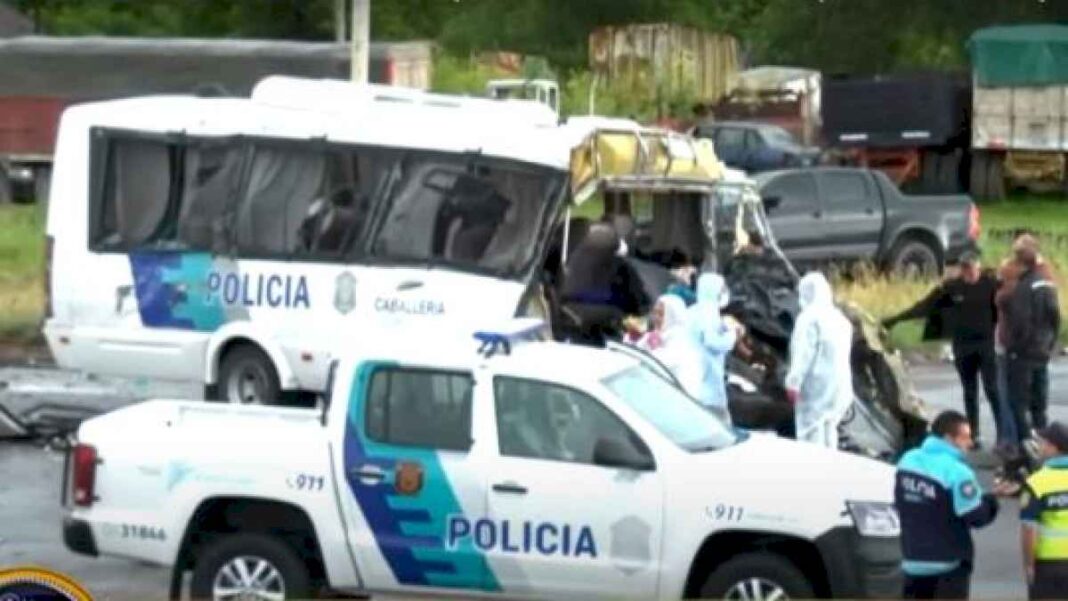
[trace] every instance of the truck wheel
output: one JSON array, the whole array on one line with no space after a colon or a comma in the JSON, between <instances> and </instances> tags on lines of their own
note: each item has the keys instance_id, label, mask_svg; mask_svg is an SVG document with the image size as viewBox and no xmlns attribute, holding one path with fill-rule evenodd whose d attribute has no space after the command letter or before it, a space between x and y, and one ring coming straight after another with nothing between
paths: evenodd
<instances>
[{"instance_id":1,"label":"truck wheel","mask_svg":"<svg viewBox=\"0 0 1068 601\"><path fill-rule=\"evenodd\" d=\"M249 533L240 533L226 536L210 543L197 560L193 570L190 595L194 599L307 599L313 595L308 568L290 548L280 540L266 535Z\"/></svg>"},{"instance_id":2,"label":"truck wheel","mask_svg":"<svg viewBox=\"0 0 1068 601\"><path fill-rule=\"evenodd\" d=\"M281 400L281 387L277 372L269 356L257 347L250 344L243 344L227 351L220 365L217 396L224 402L239 404L267 405L276 404Z\"/></svg>"},{"instance_id":3,"label":"truck wheel","mask_svg":"<svg viewBox=\"0 0 1068 601\"><path fill-rule=\"evenodd\" d=\"M919 192L925 194L939 193L939 176L942 158L936 151L929 150L921 153L920 180Z\"/></svg>"},{"instance_id":4,"label":"truck wheel","mask_svg":"<svg viewBox=\"0 0 1068 601\"><path fill-rule=\"evenodd\" d=\"M0 164L0 205L11 204L14 200L14 188L7 169L8 165L4 164Z\"/></svg>"},{"instance_id":5,"label":"truck wheel","mask_svg":"<svg viewBox=\"0 0 1068 601\"><path fill-rule=\"evenodd\" d=\"M969 184L969 191L971 195L977 199L985 200L990 195L987 186L987 174L989 158L986 152L976 151L971 155L971 162Z\"/></svg>"},{"instance_id":6,"label":"truck wheel","mask_svg":"<svg viewBox=\"0 0 1068 601\"><path fill-rule=\"evenodd\" d=\"M955 149L939 157L938 172L938 180L941 193L952 194L958 193L960 189L961 173L960 175L962 157L960 149Z\"/></svg>"},{"instance_id":7,"label":"truck wheel","mask_svg":"<svg viewBox=\"0 0 1068 601\"><path fill-rule=\"evenodd\" d=\"M51 177L51 167L37 167L34 171L34 202L45 207L49 200Z\"/></svg>"},{"instance_id":8,"label":"truck wheel","mask_svg":"<svg viewBox=\"0 0 1068 601\"><path fill-rule=\"evenodd\" d=\"M889 266L892 272L902 276L918 278L923 277L932 277L938 275L942 269L937 252L931 246L920 240L906 238L897 242L892 249L890 255Z\"/></svg>"},{"instance_id":9,"label":"truck wheel","mask_svg":"<svg viewBox=\"0 0 1068 601\"><path fill-rule=\"evenodd\" d=\"M700 596L704 599L747 600L769 600L810 599L815 597L812 587L808 580L792 563L781 557L771 553L748 553L733 558L716 568L708 577L701 589Z\"/></svg>"},{"instance_id":10,"label":"truck wheel","mask_svg":"<svg viewBox=\"0 0 1068 601\"><path fill-rule=\"evenodd\" d=\"M1006 185L1004 171L1004 159L1003 155L990 155L987 164L987 173L986 188L989 199L1000 201L1006 199Z\"/></svg>"}]
</instances>

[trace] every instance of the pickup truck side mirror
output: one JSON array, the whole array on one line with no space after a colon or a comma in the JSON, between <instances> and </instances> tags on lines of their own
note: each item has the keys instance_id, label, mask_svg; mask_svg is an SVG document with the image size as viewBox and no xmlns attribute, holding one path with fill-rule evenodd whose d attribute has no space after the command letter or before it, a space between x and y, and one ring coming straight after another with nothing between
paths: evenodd
<instances>
[{"instance_id":1,"label":"pickup truck side mirror","mask_svg":"<svg viewBox=\"0 0 1068 601\"><path fill-rule=\"evenodd\" d=\"M775 209L781 205L782 200L782 196L762 196L762 200L764 207L766 211L770 211Z\"/></svg>"},{"instance_id":2,"label":"pickup truck side mirror","mask_svg":"<svg viewBox=\"0 0 1068 601\"><path fill-rule=\"evenodd\" d=\"M615 438L599 438L595 444L593 454L593 461L596 466L630 469L638 471L652 471L655 467L655 463L647 451L644 453L637 451L631 446Z\"/></svg>"}]
</instances>

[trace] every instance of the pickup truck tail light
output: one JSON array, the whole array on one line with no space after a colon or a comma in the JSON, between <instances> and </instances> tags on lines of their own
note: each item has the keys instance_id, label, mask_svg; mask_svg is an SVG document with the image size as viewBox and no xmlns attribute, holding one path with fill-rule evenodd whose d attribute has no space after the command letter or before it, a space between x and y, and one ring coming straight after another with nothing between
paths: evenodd
<instances>
[{"instance_id":1,"label":"pickup truck tail light","mask_svg":"<svg viewBox=\"0 0 1068 601\"><path fill-rule=\"evenodd\" d=\"M981 234L981 230L980 209L974 204L972 203L969 214L968 236L973 241L978 240Z\"/></svg>"},{"instance_id":2,"label":"pickup truck tail light","mask_svg":"<svg viewBox=\"0 0 1068 601\"><path fill-rule=\"evenodd\" d=\"M73 474L72 479L72 499L75 505L85 507L91 506L95 498L95 483L96 467L98 462L97 451L93 446L84 444L77 444L72 451Z\"/></svg>"}]
</instances>

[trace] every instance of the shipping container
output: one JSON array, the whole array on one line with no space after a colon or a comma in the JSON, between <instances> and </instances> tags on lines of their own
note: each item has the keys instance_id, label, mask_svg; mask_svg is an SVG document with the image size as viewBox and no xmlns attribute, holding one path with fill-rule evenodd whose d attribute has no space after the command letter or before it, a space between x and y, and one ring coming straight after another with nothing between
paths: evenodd
<instances>
[{"instance_id":1,"label":"shipping container","mask_svg":"<svg viewBox=\"0 0 1068 601\"><path fill-rule=\"evenodd\" d=\"M247 96L257 81L272 74L344 79L350 76L350 48L348 43L210 39L75 37L70 38L29 36L0 40L0 204L16 196L42 199L46 197L58 118L66 106L75 103L141 95L207 93ZM372 82L428 89L432 71L432 43L431 42L371 43L369 76Z\"/></svg>"},{"instance_id":2,"label":"shipping container","mask_svg":"<svg viewBox=\"0 0 1068 601\"><path fill-rule=\"evenodd\" d=\"M732 76L738 71L739 59L738 41L731 36L673 24L660 23L597 27L589 36L589 58L591 70L606 82L621 82L651 97L657 94L668 95L679 93L693 94L695 101L715 102L727 94Z\"/></svg>"}]
</instances>

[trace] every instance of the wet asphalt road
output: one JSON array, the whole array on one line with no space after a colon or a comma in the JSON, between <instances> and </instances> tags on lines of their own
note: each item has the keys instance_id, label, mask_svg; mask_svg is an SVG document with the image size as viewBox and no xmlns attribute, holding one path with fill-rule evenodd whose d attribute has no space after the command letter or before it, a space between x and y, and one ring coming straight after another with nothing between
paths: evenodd
<instances>
[{"instance_id":1,"label":"wet asphalt road","mask_svg":"<svg viewBox=\"0 0 1068 601\"><path fill-rule=\"evenodd\" d=\"M169 577L166 570L125 560L85 558L68 552L61 542L59 497L63 458L58 454L29 443L0 442L0 567L31 564L46 566L69 574L84 584L99 599L165 599ZM0 404L15 414L23 414L44 402L73 404L106 411L148 397L195 398L200 391L197 385L112 379L92 379L51 370L0 368ZM975 598L1000 599L1025 597L1019 562L1017 508L1015 502L1005 503L996 523L976 535L977 562L972 591ZM912 370L918 392L933 410L960 407L960 393L955 374L948 365L920 366ZM1051 418L1068 420L1068 400L1059 391L1068 390L1068 360L1054 365L1051 387ZM994 433L988 407L984 407L982 430Z\"/></svg>"}]
</instances>

